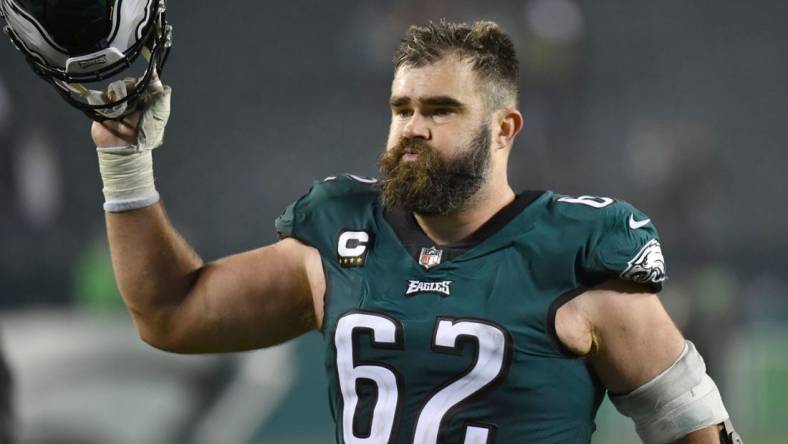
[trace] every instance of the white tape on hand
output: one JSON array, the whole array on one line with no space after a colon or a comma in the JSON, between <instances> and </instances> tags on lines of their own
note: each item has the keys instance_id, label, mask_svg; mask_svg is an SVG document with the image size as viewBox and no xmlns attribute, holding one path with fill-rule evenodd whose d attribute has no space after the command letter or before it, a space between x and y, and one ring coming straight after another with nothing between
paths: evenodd
<instances>
[{"instance_id":1,"label":"white tape on hand","mask_svg":"<svg viewBox=\"0 0 788 444\"><path fill-rule=\"evenodd\" d=\"M138 129L137 146L139 150L151 150L157 148L163 144L166 125L170 116L171 96L172 91L170 87L162 84L158 77L154 77L149 86L149 96L145 99L147 103L143 110Z\"/></svg>"},{"instance_id":2,"label":"white tape on hand","mask_svg":"<svg viewBox=\"0 0 788 444\"><path fill-rule=\"evenodd\" d=\"M152 162L152 150L163 144L166 125L170 114L171 88L163 85L158 78L154 78L149 88L138 127L136 144L125 146L97 148L100 170L104 186L102 191L105 197L104 210L110 212L121 212L146 207L159 201L159 195L155 187Z\"/></svg>"},{"instance_id":3,"label":"white tape on hand","mask_svg":"<svg viewBox=\"0 0 788 444\"><path fill-rule=\"evenodd\" d=\"M100 170L104 186L102 190L105 198L104 210L108 212L121 212L146 207L153 204L159 200L159 195L155 187L152 162L152 153L149 149L126 154L118 154L110 152L98 152ZM130 147L118 147L124 149ZM110 148L114 150L119 148Z\"/></svg>"}]
</instances>

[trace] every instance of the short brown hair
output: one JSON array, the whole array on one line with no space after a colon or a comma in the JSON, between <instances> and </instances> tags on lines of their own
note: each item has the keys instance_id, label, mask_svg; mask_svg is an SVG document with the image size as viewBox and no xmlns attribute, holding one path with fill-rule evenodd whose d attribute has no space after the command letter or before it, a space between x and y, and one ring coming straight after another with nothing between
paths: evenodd
<instances>
[{"instance_id":1,"label":"short brown hair","mask_svg":"<svg viewBox=\"0 0 788 444\"><path fill-rule=\"evenodd\" d=\"M477 75L491 87L486 101L491 109L497 109L510 102L516 103L519 92L519 65L512 40L492 21L478 21L470 25L463 23L453 23L442 20L437 23L431 22L424 26L411 26L396 51L393 59L395 72L402 66L422 67L434 63L448 55L456 55L469 61Z\"/></svg>"}]
</instances>

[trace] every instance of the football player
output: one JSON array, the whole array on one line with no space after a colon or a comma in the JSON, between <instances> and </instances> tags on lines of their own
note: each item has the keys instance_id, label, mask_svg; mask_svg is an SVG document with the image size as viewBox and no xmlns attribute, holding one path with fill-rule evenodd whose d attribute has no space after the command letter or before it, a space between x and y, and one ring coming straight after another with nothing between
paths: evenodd
<instances>
[{"instance_id":1,"label":"football player","mask_svg":"<svg viewBox=\"0 0 788 444\"><path fill-rule=\"evenodd\" d=\"M738 440L716 385L707 374L701 354L676 328L656 296L666 275L658 234L648 216L624 202L604 197L568 197L549 191L514 192L507 182L507 159L524 120L517 108L518 64L511 40L493 23L458 24L442 22L410 28L396 53L390 100L391 122L387 146L380 159L381 181L345 174L324 179L288 207L276 222L280 242L205 264L169 223L154 184L151 150L161 145L169 110L170 89L152 81L145 109L122 118L92 124L104 186L106 221L117 282L143 340L160 349L184 354L246 350L279 344L313 329L324 336L331 405L338 443L589 443L594 429L594 416L606 390L618 410L632 419L644 443L726 443Z\"/></svg>"}]
</instances>

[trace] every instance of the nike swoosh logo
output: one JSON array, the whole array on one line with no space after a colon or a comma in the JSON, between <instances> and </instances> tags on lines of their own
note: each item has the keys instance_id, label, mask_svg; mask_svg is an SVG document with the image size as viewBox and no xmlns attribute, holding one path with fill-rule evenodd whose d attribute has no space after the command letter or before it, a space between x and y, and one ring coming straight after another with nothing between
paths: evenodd
<instances>
[{"instance_id":1,"label":"nike swoosh logo","mask_svg":"<svg viewBox=\"0 0 788 444\"><path fill-rule=\"evenodd\" d=\"M651 222L652 221L648 218L644 220L640 221L636 221L634 218L634 214L631 214L629 220L629 227L634 230L641 228L645 226Z\"/></svg>"}]
</instances>

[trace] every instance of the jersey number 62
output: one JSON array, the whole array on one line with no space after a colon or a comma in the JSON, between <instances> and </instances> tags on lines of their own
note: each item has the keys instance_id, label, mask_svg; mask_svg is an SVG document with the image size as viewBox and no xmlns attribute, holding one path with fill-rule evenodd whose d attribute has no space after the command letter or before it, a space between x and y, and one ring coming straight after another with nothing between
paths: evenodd
<instances>
[{"instance_id":1,"label":"jersey number 62","mask_svg":"<svg viewBox=\"0 0 788 444\"><path fill-rule=\"evenodd\" d=\"M358 329L372 331L372 346L402 349L402 325L396 320L380 313L352 312L341 317L337 324L334 340L336 348L336 362L340 387L343 399L342 425L344 442L350 444L385 444L390 442L397 411L399 394L395 369L382 365L356 364L354 357L354 332ZM460 375L430 397L423 407L416 422L413 443L437 444L441 422L448 411L465 399L494 382L505 373L505 365L510 338L500 327L477 320L439 317L436 322L433 334L432 351L439 353L453 353L457 351L457 341L462 337L474 339L478 346L476 361L469 371ZM354 417L359 399L356 389L358 379L372 380L376 385L378 394L371 421L370 434L364 437L354 435ZM463 444L487 444L491 428L476 424L466 426Z\"/></svg>"}]
</instances>

